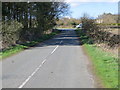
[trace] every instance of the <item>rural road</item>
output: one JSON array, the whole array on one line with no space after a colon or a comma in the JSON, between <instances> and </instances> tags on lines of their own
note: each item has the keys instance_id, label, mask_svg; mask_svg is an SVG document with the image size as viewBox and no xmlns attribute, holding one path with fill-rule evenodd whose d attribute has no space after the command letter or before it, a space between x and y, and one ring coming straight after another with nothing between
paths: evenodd
<instances>
[{"instance_id":1,"label":"rural road","mask_svg":"<svg viewBox=\"0 0 120 90\"><path fill-rule=\"evenodd\" d=\"M46 41L33 48L27 49L2 61L2 87L5 88L94 88L94 82L93 77L88 69L88 66L87 66L89 62L87 58L82 49L82 46L79 45L79 41L77 36L74 30L70 29L72 30L67 29L69 30L63 30L61 34L56 36L52 39Z\"/></svg>"}]
</instances>

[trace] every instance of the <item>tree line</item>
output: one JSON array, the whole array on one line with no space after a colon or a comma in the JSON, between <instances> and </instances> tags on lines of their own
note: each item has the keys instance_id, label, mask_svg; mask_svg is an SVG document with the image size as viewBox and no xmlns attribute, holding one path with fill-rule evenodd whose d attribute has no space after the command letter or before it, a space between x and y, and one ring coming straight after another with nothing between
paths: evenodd
<instances>
[{"instance_id":1,"label":"tree line","mask_svg":"<svg viewBox=\"0 0 120 90\"><path fill-rule=\"evenodd\" d=\"M60 28L72 28L77 27L75 26L81 23L81 20L79 19L73 18L69 18L63 17L65 18L61 18L58 22L57 20L57 27Z\"/></svg>"},{"instance_id":2,"label":"tree line","mask_svg":"<svg viewBox=\"0 0 120 90\"><path fill-rule=\"evenodd\" d=\"M56 20L59 20L59 18L67 14L68 14L69 9L69 5L64 2L2 2L2 35L3 47L9 46L13 44L16 44L17 42L21 42L33 40L40 38L45 32L53 28L56 24Z\"/></svg>"}]
</instances>

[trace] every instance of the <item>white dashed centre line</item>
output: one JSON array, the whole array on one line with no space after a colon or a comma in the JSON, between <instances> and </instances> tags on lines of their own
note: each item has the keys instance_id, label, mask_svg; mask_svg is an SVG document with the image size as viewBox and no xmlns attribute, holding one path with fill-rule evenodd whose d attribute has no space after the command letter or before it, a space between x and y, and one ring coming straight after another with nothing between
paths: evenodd
<instances>
[{"instance_id":1,"label":"white dashed centre line","mask_svg":"<svg viewBox=\"0 0 120 90\"><path fill-rule=\"evenodd\" d=\"M55 49L50 53L53 54L59 46L58 44Z\"/></svg>"},{"instance_id":2,"label":"white dashed centre line","mask_svg":"<svg viewBox=\"0 0 120 90\"><path fill-rule=\"evenodd\" d=\"M61 44L63 41L60 42L60 43Z\"/></svg>"},{"instance_id":3,"label":"white dashed centre line","mask_svg":"<svg viewBox=\"0 0 120 90\"><path fill-rule=\"evenodd\" d=\"M39 64L38 68L36 68L34 72L29 76L28 77L18 88L23 88L24 86L34 75L42 66L46 61L46 59L44 59L40 65ZM53 54L59 46L58 44L53 51L50 53ZM61 40L60 45L62 42Z\"/></svg>"}]
</instances>

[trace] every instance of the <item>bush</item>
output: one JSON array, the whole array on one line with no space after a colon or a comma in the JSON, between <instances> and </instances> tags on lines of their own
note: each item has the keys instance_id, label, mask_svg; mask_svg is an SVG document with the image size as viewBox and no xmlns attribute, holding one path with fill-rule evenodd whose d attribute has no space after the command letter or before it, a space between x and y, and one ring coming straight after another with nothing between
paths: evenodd
<instances>
[{"instance_id":1,"label":"bush","mask_svg":"<svg viewBox=\"0 0 120 90\"><path fill-rule=\"evenodd\" d=\"M6 48L10 46L15 45L17 40L19 40L19 35L22 28L23 27L22 24L14 20L14 21L3 22L2 25L2 32L1 30L2 34L2 42L3 46L2 44L3 48Z\"/></svg>"},{"instance_id":2,"label":"bush","mask_svg":"<svg viewBox=\"0 0 120 90\"><path fill-rule=\"evenodd\" d=\"M82 24L83 31L81 32L87 35L85 36L87 36L91 39L96 43L104 43L113 48L116 47L118 47L120 44L120 35L113 34L109 32L105 31L104 30L105 27L102 25L100 25L96 24L94 20L85 18L81 20L83 21L82 22L83 26Z\"/></svg>"}]
</instances>

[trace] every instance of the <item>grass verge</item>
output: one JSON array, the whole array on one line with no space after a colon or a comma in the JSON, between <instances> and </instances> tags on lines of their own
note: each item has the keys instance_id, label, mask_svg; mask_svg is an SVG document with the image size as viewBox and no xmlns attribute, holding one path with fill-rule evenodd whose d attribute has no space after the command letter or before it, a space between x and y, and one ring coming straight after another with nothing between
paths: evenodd
<instances>
[{"instance_id":1,"label":"grass verge","mask_svg":"<svg viewBox=\"0 0 120 90\"><path fill-rule=\"evenodd\" d=\"M1 54L0 58L3 58L1 60L12 55L17 53L21 51L30 47L32 47L39 43L43 41L51 38L58 33L50 33L52 34L47 34L42 36L40 39L34 41L28 42L30 43L25 43L21 45L15 45L17 46L8 47L10 48L5 50L1 52L0 51L0 56Z\"/></svg>"},{"instance_id":2,"label":"grass verge","mask_svg":"<svg viewBox=\"0 0 120 90\"><path fill-rule=\"evenodd\" d=\"M111 56L113 55L109 55L111 54L106 52L94 45L91 39L88 39L90 38L86 36L81 30L77 30L77 33L80 37L80 42L84 45L82 46L86 49L85 50L91 59L92 62L94 66L96 76L101 80L103 85L104 85L105 88L118 88L118 58L114 57Z\"/></svg>"}]
</instances>

